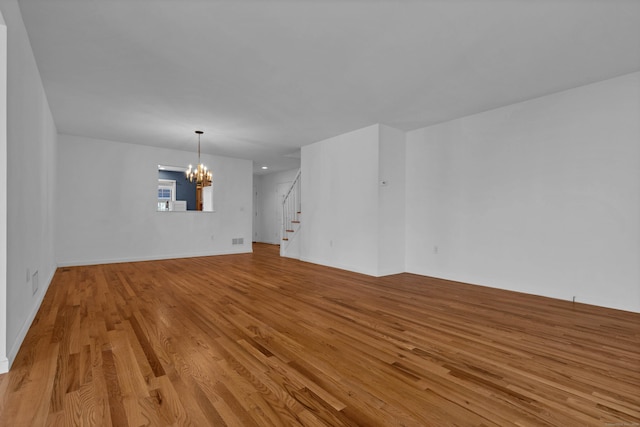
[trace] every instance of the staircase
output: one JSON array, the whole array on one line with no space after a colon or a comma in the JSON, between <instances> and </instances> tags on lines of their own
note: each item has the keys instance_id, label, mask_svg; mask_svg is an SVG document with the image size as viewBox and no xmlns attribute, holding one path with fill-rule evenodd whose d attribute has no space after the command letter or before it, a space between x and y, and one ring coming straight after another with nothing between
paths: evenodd
<instances>
[{"instance_id":1,"label":"staircase","mask_svg":"<svg viewBox=\"0 0 640 427\"><path fill-rule=\"evenodd\" d=\"M301 171L299 170L290 188L283 199L283 212L281 236L282 240L280 247L280 255L286 257L299 258L299 243L297 237L300 228L301 206Z\"/></svg>"}]
</instances>

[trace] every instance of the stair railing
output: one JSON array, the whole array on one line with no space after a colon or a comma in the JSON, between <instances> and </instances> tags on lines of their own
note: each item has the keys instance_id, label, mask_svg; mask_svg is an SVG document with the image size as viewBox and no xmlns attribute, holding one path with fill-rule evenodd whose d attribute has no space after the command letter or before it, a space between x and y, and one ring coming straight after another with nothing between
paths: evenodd
<instances>
[{"instance_id":1,"label":"stair railing","mask_svg":"<svg viewBox=\"0 0 640 427\"><path fill-rule=\"evenodd\" d=\"M297 230L296 224L299 224L299 220L301 212L301 199L300 195L301 191L301 171L299 170L290 188L283 199L282 214L283 212L282 225L282 231L281 238L286 241L289 240L289 236Z\"/></svg>"}]
</instances>

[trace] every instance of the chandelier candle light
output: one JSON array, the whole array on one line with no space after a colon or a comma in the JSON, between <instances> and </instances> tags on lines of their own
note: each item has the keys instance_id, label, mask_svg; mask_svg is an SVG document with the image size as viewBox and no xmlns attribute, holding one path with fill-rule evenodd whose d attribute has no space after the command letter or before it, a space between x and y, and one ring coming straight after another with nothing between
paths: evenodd
<instances>
[{"instance_id":1,"label":"chandelier candle light","mask_svg":"<svg viewBox=\"0 0 640 427\"><path fill-rule=\"evenodd\" d=\"M203 131L197 130L195 132L198 136L198 163L197 168L194 169L190 163L186 172L186 179L190 182L195 182L197 186L207 186L211 184L212 178L212 174L210 170L201 162L200 157L200 137L203 133Z\"/></svg>"}]
</instances>

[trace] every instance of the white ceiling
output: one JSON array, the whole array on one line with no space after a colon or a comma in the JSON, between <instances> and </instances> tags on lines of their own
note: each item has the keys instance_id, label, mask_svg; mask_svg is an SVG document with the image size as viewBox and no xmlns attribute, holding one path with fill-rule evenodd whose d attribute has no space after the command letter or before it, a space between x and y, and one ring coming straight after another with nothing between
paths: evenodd
<instances>
[{"instance_id":1,"label":"white ceiling","mask_svg":"<svg viewBox=\"0 0 640 427\"><path fill-rule=\"evenodd\" d=\"M640 0L450 0L434 1L328 0L251 1L161 0L19 0L20 7L59 133L193 151L197 148L196 129L203 129L202 152L254 160L257 173L264 164L272 171L299 167L299 147L377 122L409 130L593 82L640 70Z\"/></svg>"}]
</instances>

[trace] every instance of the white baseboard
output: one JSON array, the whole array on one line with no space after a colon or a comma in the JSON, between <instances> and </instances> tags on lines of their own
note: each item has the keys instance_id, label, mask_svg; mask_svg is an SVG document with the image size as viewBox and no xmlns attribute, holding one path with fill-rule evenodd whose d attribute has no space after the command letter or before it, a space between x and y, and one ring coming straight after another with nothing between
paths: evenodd
<instances>
[{"instance_id":1,"label":"white baseboard","mask_svg":"<svg viewBox=\"0 0 640 427\"><path fill-rule=\"evenodd\" d=\"M37 297L37 301L28 317L25 320L16 338L8 352L6 361L7 363L7 371L12 365L34 319L41 305L55 273L55 268L50 273L46 281L46 285L38 289ZM0 360L0 369L2 369L4 361Z\"/></svg>"},{"instance_id":2,"label":"white baseboard","mask_svg":"<svg viewBox=\"0 0 640 427\"><path fill-rule=\"evenodd\" d=\"M373 272L356 267L348 265L340 264L333 264L324 261L306 257L301 257L300 260L306 262L314 264L321 265L342 270L350 271L356 273L371 276L377 277L378 276L377 272Z\"/></svg>"},{"instance_id":3,"label":"white baseboard","mask_svg":"<svg viewBox=\"0 0 640 427\"><path fill-rule=\"evenodd\" d=\"M475 278L451 274L430 273L430 272L418 269L409 269L407 273L433 278L490 288L555 299L565 301L571 301L571 293L559 288L554 292L546 292L530 287L520 287L510 286L504 283L493 283L487 280L475 280ZM640 302L638 305L631 299L622 303L617 303L603 302L602 300L591 298L586 298L575 301L584 304L593 305L606 308L637 313L640 313Z\"/></svg>"},{"instance_id":4,"label":"white baseboard","mask_svg":"<svg viewBox=\"0 0 640 427\"><path fill-rule=\"evenodd\" d=\"M401 268L400 269L396 268L391 268L393 269L386 269L378 271L378 273L377 277L380 277L405 273L405 270Z\"/></svg>"},{"instance_id":5,"label":"white baseboard","mask_svg":"<svg viewBox=\"0 0 640 427\"><path fill-rule=\"evenodd\" d=\"M176 254L170 254L139 257L128 257L118 258L98 259L86 260L66 261L58 262L58 267L84 266L91 265L110 264L117 263L132 262L151 261L168 259L191 258L195 257L212 256L236 254L249 253L253 252L252 248L249 244L248 247L245 247L234 250L219 251Z\"/></svg>"}]
</instances>

